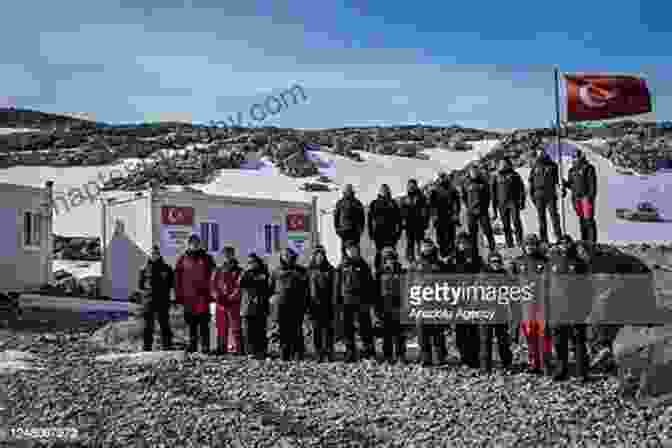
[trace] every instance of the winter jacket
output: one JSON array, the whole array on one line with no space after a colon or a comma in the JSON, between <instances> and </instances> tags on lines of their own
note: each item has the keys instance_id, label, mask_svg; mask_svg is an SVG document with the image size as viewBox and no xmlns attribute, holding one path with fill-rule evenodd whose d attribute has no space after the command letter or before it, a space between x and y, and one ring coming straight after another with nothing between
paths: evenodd
<instances>
[{"instance_id":1,"label":"winter jacket","mask_svg":"<svg viewBox=\"0 0 672 448\"><path fill-rule=\"evenodd\" d=\"M211 294L214 302L225 307L240 305L241 301L241 279L243 271L236 260L226 263L221 267L215 270L212 275L211 288Z\"/></svg>"},{"instance_id":2,"label":"winter jacket","mask_svg":"<svg viewBox=\"0 0 672 448\"><path fill-rule=\"evenodd\" d=\"M290 306L299 313L304 313L308 302L309 292L309 284L307 270L302 266L297 264L292 266L281 260L280 266L273 271L271 275L271 289L275 298L277 306Z\"/></svg>"},{"instance_id":3,"label":"winter jacket","mask_svg":"<svg viewBox=\"0 0 672 448\"><path fill-rule=\"evenodd\" d=\"M583 161L570 168L568 175L568 179L565 185L571 189L573 198L575 199L588 198L594 200L597 193L597 180L595 167L587 161Z\"/></svg>"},{"instance_id":4,"label":"winter jacket","mask_svg":"<svg viewBox=\"0 0 672 448\"><path fill-rule=\"evenodd\" d=\"M426 198L422 192L418 190L417 192L407 194L406 196L402 198L400 208L401 208L402 226L407 233L424 233L428 226L429 222L429 210Z\"/></svg>"},{"instance_id":5,"label":"winter jacket","mask_svg":"<svg viewBox=\"0 0 672 448\"><path fill-rule=\"evenodd\" d=\"M507 169L497 173L493 178L492 186L491 190L492 194L492 205L495 210L508 205L512 204L518 208L522 208L525 203L525 187L521 176L514 169Z\"/></svg>"},{"instance_id":6,"label":"winter jacket","mask_svg":"<svg viewBox=\"0 0 672 448\"><path fill-rule=\"evenodd\" d=\"M402 305L402 285L403 277L406 272L402 267L400 263L396 262L391 270L384 266L378 276L378 293L380 300L380 304L379 308L382 313L393 314L397 314L401 311Z\"/></svg>"},{"instance_id":7,"label":"winter jacket","mask_svg":"<svg viewBox=\"0 0 672 448\"><path fill-rule=\"evenodd\" d=\"M373 301L371 296L375 294L375 285L371 270L365 260L361 258L355 259L345 258L336 271L336 280L335 284L336 296L336 303L349 305L352 304L371 304Z\"/></svg>"},{"instance_id":8,"label":"winter jacket","mask_svg":"<svg viewBox=\"0 0 672 448\"><path fill-rule=\"evenodd\" d=\"M176 302L184 305L186 311L193 313L207 313L211 296L211 276L216 267L214 260L209 254L203 250L199 250L193 251L189 250L177 260L175 271L175 290Z\"/></svg>"},{"instance_id":9,"label":"winter jacket","mask_svg":"<svg viewBox=\"0 0 672 448\"><path fill-rule=\"evenodd\" d=\"M557 187L559 182L558 169L558 165L546 154L536 160L532 168L528 179L530 196L535 199L551 200L557 197Z\"/></svg>"},{"instance_id":10,"label":"winter jacket","mask_svg":"<svg viewBox=\"0 0 672 448\"><path fill-rule=\"evenodd\" d=\"M365 213L363 205L360 200L354 197L344 197L337 202L334 215L334 227L338 236L342 238L354 236L361 237L365 224Z\"/></svg>"},{"instance_id":11,"label":"winter jacket","mask_svg":"<svg viewBox=\"0 0 672 448\"><path fill-rule=\"evenodd\" d=\"M446 273L448 270L448 266L444 263L439 260L436 256L427 257L422 255L410 266L410 271L416 273Z\"/></svg>"},{"instance_id":12,"label":"winter jacket","mask_svg":"<svg viewBox=\"0 0 672 448\"><path fill-rule=\"evenodd\" d=\"M311 264L308 270L310 296L309 309L310 314L316 317L319 316L331 315L334 304L335 282L335 269L326 259L319 265L315 264Z\"/></svg>"},{"instance_id":13,"label":"winter jacket","mask_svg":"<svg viewBox=\"0 0 672 448\"><path fill-rule=\"evenodd\" d=\"M454 258L454 272L458 274L477 274L482 272L485 268L485 264L481 257L474 257L470 254L459 251Z\"/></svg>"},{"instance_id":14,"label":"winter jacket","mask_svg":"<svg viewBox=\"0 0 672 448\"><path fill-rule=\"evenodd\" d=\"M270 275L266 269L256 269L254 270L246 270L241 277L240 286L242 294L240 313L241 317L247 317L266 316L269 311L269 299L271 295L271 290Z\"/></svg>"},{"instance_id":15,"label":"winter jacket","mask_svg":"<svg viewBox=\"0 0 672 448\"><path fill-rule=\"evenodd\" d=\"M584 323L592 307L593 300L591 283L587 265L574 254L569 255L553 254L549 259L548 292L550 310L547 314L551 324L569 324Z\"/></svg>"},{"instance_id":16,"label":"winter jacket","mask_svg":"<svg viewBox=\"0 0 672 448\"><path fill-rule=\"evenodd\" d=\"M399 205L390 197L380 196L370 203L367 221L369 236L372 241L384 241L393 243L398 241L401 233L401 211Z\"/></svg>"},{"instance_id":17,"label":"winter jacket","mask_svg":"<svg viewBox=\"0 0 672 448\"><path fill-rule=\"evenodd\" d=\"M145 266L141 269L139 279L139 289L145 293L150 300L148 301L154 306L158 306L163 305L168 306L170 302L170 292L174 284L174 274L172 268L165 262L162 257L155 261L149 260Z\"/></svg>"},{"instance_id":18,"label":"winter jacket","mask_svg":"<svg viewBox=\"0 0 672 448\"><path fill-rule=\"evenodd\" d=\"M429 199L430 216L434 219L437 224L449 223L454 220L459 219L461 207L459 191L449 182L445 182L440 184L430 192Z\"/></svg>"},{"instance_id":19,"label":"winter jacket","mask_svg":"<svg viewBox=\"0 0 672 448\"><path fill-rule=\"evenodd\" d=\"M491 199L490 190L491 188L488 182L482 176L475 179L469 178L465 179L462 189L463 189L462 195L464 203L468 213L472 215L487 215Z\"/></svg>"}]
</instances>

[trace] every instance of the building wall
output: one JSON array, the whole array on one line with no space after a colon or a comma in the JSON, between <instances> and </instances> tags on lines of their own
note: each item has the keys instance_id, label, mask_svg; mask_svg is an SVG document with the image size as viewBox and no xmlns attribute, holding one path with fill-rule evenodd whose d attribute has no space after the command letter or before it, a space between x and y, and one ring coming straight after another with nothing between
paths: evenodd
<instances>
[{"instance_id":1,"label":"building wall","mask_svg":"<svg viewBox=\"0 0 672 448\"><path fill-rule=\"evenodd\" d=\"M0 221L2 225L2 236L0 244L0 290L15 289L29 289L38 287L48 281L51 273L50 264L50 247L51 221L50 216L45 212L50 209L46 206L46 190L6 184L0 184L0 193L2 200L0 207ZM40 224L41 241L38 247L24 248L24 214L27 210L36 213L42 213Z\"/></svg>"}]
</instances>

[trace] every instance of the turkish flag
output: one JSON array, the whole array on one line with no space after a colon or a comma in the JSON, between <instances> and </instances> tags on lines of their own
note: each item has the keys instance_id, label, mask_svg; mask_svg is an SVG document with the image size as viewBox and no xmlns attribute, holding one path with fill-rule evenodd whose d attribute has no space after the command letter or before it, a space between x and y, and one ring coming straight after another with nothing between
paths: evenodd
<instances>
[{"instance_id":1,"label":"turkish flag","mask_svg":"<svg viewBox=\"0 0 672 448\"><path fill-rule=\"evenodd\" d=\"M307 220L305 214L287 214L287 232L307 232Z\"/></svg>"},{"instance_id":2,"label":"turkish flag","mask_svg":"<svg viewBox=\"0 0 672 448\"><path fill-rule=\"evenodd\" d=\"M652 112L652 105L650 93L644 79L635 76L596 74L565 74L567 93L567 122L600 120L647 113Z\"/></svg>"},{"instance_id":3,"label":"turkish flag","mask_svg":"<svg viewBox=\"0 0 672 448\"><path fill-rule=\"evenodd\" d=\"M194 207L186 207L164 206L162 209L162 224L169 225L192 226L194 221Z\"/></svg>"}]
</instances>

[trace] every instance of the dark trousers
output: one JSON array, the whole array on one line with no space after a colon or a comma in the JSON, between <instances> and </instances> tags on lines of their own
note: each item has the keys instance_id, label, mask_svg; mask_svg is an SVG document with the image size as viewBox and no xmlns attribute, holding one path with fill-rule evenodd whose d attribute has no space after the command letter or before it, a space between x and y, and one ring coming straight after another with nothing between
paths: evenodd
<instances>
[{"instance_id":1,"label":"dark trousers","mask_svg":"<svg viewBox=\"0 0 672 448\"><path fill-rule=\"evenodd\" d=\"M333 359L334 347L334 330L332 313L322 313L322 315L315 315L311 316L311 320L313 335L313 343L316 353L320 359L326 358Z\"/></svg>"},{"instance_id":2,"label":"dark trousers","mask_svg":"<svg viewBox=\"0 0 672 448\"><path fill-rule=\"evenodd\" d=\"M169 310L169 303L163 304L150 304L143 314L145 325L143 334L144 350L147 351L151 351L153 345L155 325L155 321L158 320L160 326L161 334L162 348L165 350L170 350L172 345L172 332L170 327Z\"/></svg>"},{"instance_id":3,"label":"dark trousers","mask_svg":"<svg viewBox=\"0 0 672 448\"><path fill-rule=\"evenodd\" d=\"M370 311L370 305L354 304L345 304L343 308L343 318L344 334L347 352L348 357L354 359L357 355L357 351L355 335L355 321L357 321L359 328L359 333L364 345L364 349L367 356L372 356L375 349Z\"/></svg>"},{"instance_id":4,"label":"dark trousers","mask_svg":"<svg viewBox=\"0 0 672 448\"><path fill-rule=\"evenodd\" d=\"M383 312L383 353L386 360L391 361L396 357L397 360L404 361L406 352L406 340L404 328L401 325L399 313L391 312Z\"/></svg>"},{"instance_id":5,"label":"dark trousers","mask_svg":"<svg viewBox=\"0 0 672 448\"><path fill-rule=\"evenodd\" d=\"M451 217L451 219L440 220L435 223L435 230L437 243L441 257L447 257L455 250L456 242L456 235L457 227Z\"/></svg>"},{"instance_id":6,"label":"dark trousers","mask_svg":"<svg viewBox=\"0 0 672 448\"><path fill-rule=\"evenodd\" d=\"M425 232L422 230L412 229L410 230L406 230L406 257L407 261L411 262L416 259L416 253L419 253L419 247L421 243L425 237Z\"/></svg>"},{"instance_id":7,"label":"dark trousers","mask_svg":"<svg viewBox=\"0 0 672 448\"><path fill-rule=\"evenodd\" d=\"M472 240L472 246L474 249L476 255L478 255L478 248L480 247L478 235L479 226L485 236L488 242L489 250L494 251L496 247L493 230L491 225L490 218L487 212L482 213L468 213L467 219L468 231Z\"/></svg>"},{"instance_id":8,"label":"dark trousers","mask_svg":"<svg viewBox=\"0 0 672 448\"><path fill-rule=\"evenodd\" d=\"M210 345L210 322L211 318L209 313L199 313L185 312L185 322L187 323L189 330L189 343L188 350L194 353L197 349L199 337L200 335L201 347L201 351L205 352L209 351Z\"/></svg>"},{"instance_id":9,"label":"dark trousers","mask_svg":"<svg viewBox=\"0 0 672 448\"><path fill-rule=\"evenodd\" d=\"M295 306L284 304L278 307L278 318L280 346L281 355L283 360L289 360L295 357L300 360L304 358L305 350L303 328L304 313L300 310L297 310Z\"/></svg>"},{"instance_id":10,"label":"dark trousers","mask_svg":"<svg viewBox=\"0 0 672 448\"><path fill-rule=\"evenodd\" d=\"M569 358L569 346L570 338L574 347L578 376L586 376L588 372L588 359L586 339L587 337L587 327L583 324L562 324L556 326L554 330L555 336L554 341L560 369L566 372L568 370Z\"/></svg>"},{"instance_id":11,"label":"dark trousers","mask_svg":"<svg viewBox=\"0 0 672 448\"><path fill-rule=\"evenodd\" d=\"M580 226L581 240L596 243L597 241L597 226L595 218L579 218Z\"/></svg>"},{"instance_id":12,"label":"dark trousers","mask_svg":"<svg viewBox=\"0 0 672 448\"><path fill-rule=\"evenodd\" d=\"M439 363L443 363L447 356L447 350L443 326L419 323L418 329L422 363L425 364L432 364L433 356L433 349L436 348Z\"/></svg>"},{"instance_id":13,"label":"dark trousers","mask_svg":"<svg viewBox=\"0 0 672 448\"><path fill-rule=\"evenodd\" d=\"M477 324L456 324L455 329L456 344L461 357L461 361L470 367L474 368L478 367L479 361L480 340L479 327Z\"/></svg>"},{"instance_id":14,"label":"dark trousers","mask_svg":"<svg viewBox=\"0 0 672 448\"><path fill-rule=\"evenodd\" d=\"M481 351L480 349L481 367L488 371L492 369L493 363L493 358L492 356L494 338L496 335L499 355L503 367L508 367L512 364L513 356L511 349L511 340L507 324L496 324L492 325L481 325L480 328Z\"/></svg>"},{"instance_id":15,"label":"dark trousers","mask_svg":"<svg viewBox=\"0 0 672 448\"><path fill-rule=\"evenodd\" d=\"M265 356L267 347L267 338L266 334L267 328L267 316L263 315L251 316L246 316L241 318L242 328L243 342L242 346L246 355L253 355L257 357L261 357Z\"/></svg>"},{"instance_id":16,"label":"dark trousers","mask_svg":"<svg viewBox=\"0 0 672 448\"><path fill-rule=\"evenodd\" d=\"M548 238L547 213L550 214L553 230L556 240L559 240L562 234L558 209L557 198L534 198L534 204L537 210L538 215L539 237L542 242L548 243L549 239Z\"/></svg>"},{"instance_id":17,"label":"dark trousers","mask_svg":"<svg viewBox=\"0 0 672 448\"><path fill-rule=\"evenodd\" d=\"M382 250L386 247L393 247L396 251L397 244L397 240L375 239L374 242L376 252L374 260L374 266L375 272L379 272L382 264Z\"/></svg>"},{"instance_id":18,"label":"dark trousers","mask_svg":"<svg viewBox=\"0 0 672 448\"><path fill-rule=\"evenodd\" d=\"M523 227L519 207L513 203L505 204L499 208L499 211L502 223L507 245L510 249L514 247L514 242L512 228L512 223L515 230L515 237L516 243L521 247L523 243Z\"/></svg>"}]
</instances>

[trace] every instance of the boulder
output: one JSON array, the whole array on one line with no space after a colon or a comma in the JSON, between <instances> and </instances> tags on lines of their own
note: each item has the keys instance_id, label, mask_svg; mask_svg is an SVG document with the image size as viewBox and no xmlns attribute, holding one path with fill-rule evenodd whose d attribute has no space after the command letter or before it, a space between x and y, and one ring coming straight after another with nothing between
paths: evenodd
<instances>
[{"instance_id":1,"label":"boulder","mask_svg":"<svg viewBox=\"0 0 672 448\"><path fill-rule=\"evenodd\" d=\"M133 353L116 353L97 356L95 361L104 362L114 362L121 361L133 365L148 364L164 360L168 360L183 361L185 358L185 352L181 350L174 350L172 351L154 351L148 352L144 351Z\"/></svg>"},{"instance_id":2,"label":"boulder","mask_svg":"<svg viewBox=\"0 0 672 448\"><path fill-rule=\"evenodd\" d=\"M11 374L18 371L33 370L43 370L43 367L38 365L39 359L33 354L23 351L11 350L0 352L0 374Z\"/></svg>"},{"instance_id":3,"label":"boulder","mask_svg":"<svg viewBox=\"0 0 672 448\"><path fill-rule=\"evenodd\" d=\"M614 356L618 367L622 394L627 397L642 400L651 400L658 401L672 398L672 325L666 325L652 328L625 326L618 334L613 345Z\"/></svg>"},{"instance_id":4,"label":"boulder","mask_svg":"<svg viewBox=\"0 0 672 448\"><path fill-rule=\"evenodd\" d=\"M142 340L143 336L144 322L141 317L133 317L129 319L110 323L97 330L89 339L90 342L102 347L121 347L135 350L142 347ZM183 314L181 309L175 309L170 311L170 324L174 337L174 343L178 344L186 339L187 329ZM160 341L160 327L157 322L155 326L155 342L157 346Z\"/></svg>"}]
</instances>

